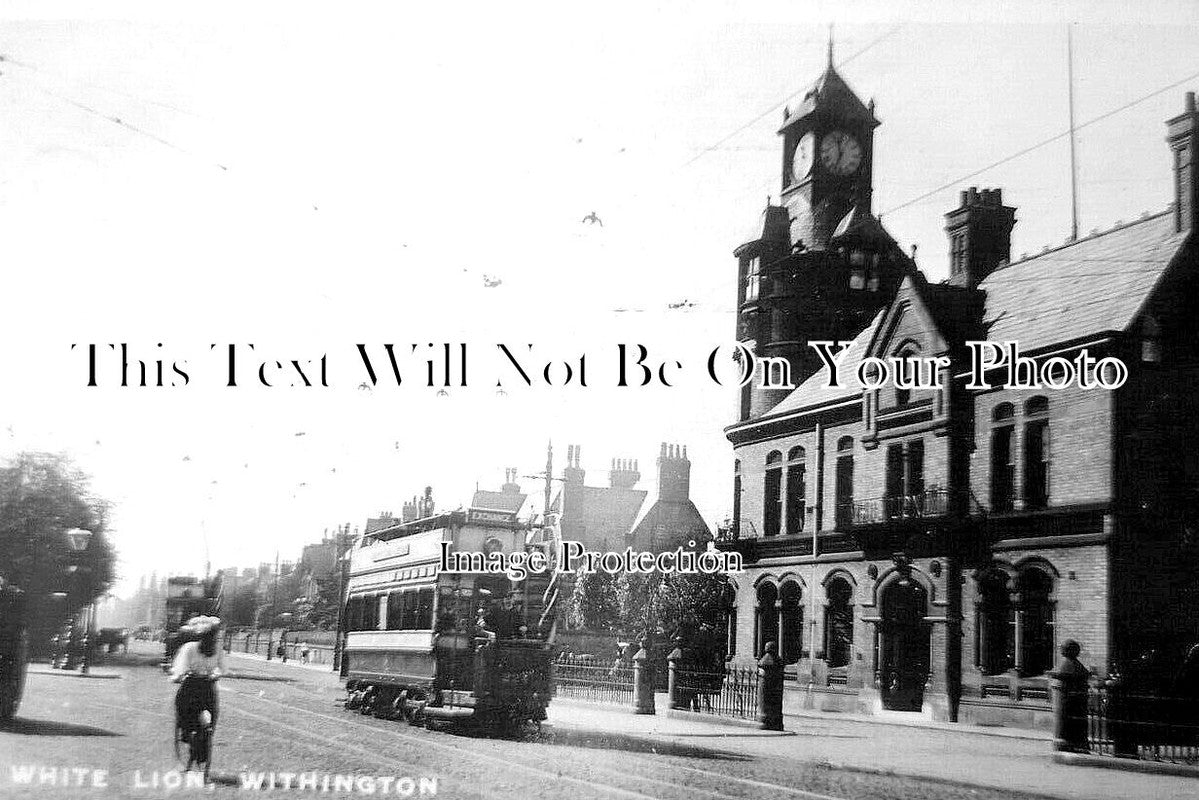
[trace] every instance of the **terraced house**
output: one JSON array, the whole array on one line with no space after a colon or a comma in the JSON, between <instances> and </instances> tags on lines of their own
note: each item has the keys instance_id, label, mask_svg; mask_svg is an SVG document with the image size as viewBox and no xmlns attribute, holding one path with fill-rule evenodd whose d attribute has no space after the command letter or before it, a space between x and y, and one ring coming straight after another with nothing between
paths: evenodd
<instances>
[{"instance_id":1,"label":"terraced house","mask_svg":"<svg viewBox=\"0 0 1199 800\"><path fill-rule=\"evenodd\" d=\"M1155 648L1183 648L1199 640L1199 608L1195 583L1199 426L1195 415L1199 335L1196 329L1196 148L1199 119L1191 93L1182 114L1168 122L1162 157L1174 165L1173 203L1165 210L1012 263L1009 244L1017 213L998 189L968 190L945 216L952 270L947 282L929 283L871 212L874 104L862 104L829 63L818 84L784 117L781 203L768 207L752 239L738 248L738 339L757 355L788 359L797 389L745 388L727 436L734 446L734 525L718 546L742 552L748 570L737 578L730 642L735 662L754 660L774 640L786 665L790 703L877 713L922 713L937 719L1049 725L1048 677L1061 642L1070 637L1082 644L1082 660L1102 674ZM1022 354L1042 363L1051 357L1117 356L1129 369L1121 388L969 388L969 342L1018 342ZM910 360L944 357L935 389L903 388L892 382L866 390L851 368L864 356ZM840 387L831 387L809 340L852 341Z\"/></svg>"}]
</instances>

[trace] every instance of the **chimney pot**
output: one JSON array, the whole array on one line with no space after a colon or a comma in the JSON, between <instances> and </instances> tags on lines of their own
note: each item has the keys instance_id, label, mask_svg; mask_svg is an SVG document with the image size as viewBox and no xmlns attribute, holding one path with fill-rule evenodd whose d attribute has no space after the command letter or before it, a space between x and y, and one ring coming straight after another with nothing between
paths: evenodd
<instances>
[{"instance_id":1,"label":"chimney pot","mask_svg":"<svg viewBox=\"0 0 1199 800\"><path fill-rule=\"evenodd\" d=\"M1185 110L1188 112L1192 112L1196 111L1196 95L1194 91L1187 91L1185 97Z\"/></svg>"},{"instance_id":2,"label":"chimney pot","mask_svg":"<svg viewBox=\"0 0 1199 800\"><path fill-rule=\"evenodd\" d=\"M960 195L960 200L959 207L965 207L968 202L968 194L967 190L961 190Z\"/></svg>"}]
</instances>

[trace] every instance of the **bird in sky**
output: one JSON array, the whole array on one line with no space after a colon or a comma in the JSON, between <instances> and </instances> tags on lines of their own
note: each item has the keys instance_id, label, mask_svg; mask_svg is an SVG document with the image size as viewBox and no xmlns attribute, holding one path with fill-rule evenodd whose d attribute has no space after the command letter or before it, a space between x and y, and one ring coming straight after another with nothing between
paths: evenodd
<instances>
[{"instance_id":1,"label":"bird in sky","mask_svg":"<svg viewBox=\"0 0 1199 800\"><path fill-rule=\"evenodd\" d=\"M302 432L297 432L293 435L296 437L301 437L306 435L306 432L300 431Z\"/></svg>"},{"instance_id":2,"label":"bird in sky","mask_svg":"<svg viewBox=\"0 0 1199 800\"><path fill-rule=\"evenodd\" d=\"M581 220L582 223L594 225L598 224L601 227L603 227L603 223L594 210L592 211Z\"/></svg>"},{"instance_id":3,"label":"bird in sky","mask_svg":"<svg viewBox=\"0 0 1199 800\"><path fill-rule=\"evenodd\" d=\"M502 284L502 279L488 275L483 275L483 283L485 288L495 288Z\"/></svg>"}]
</instances>

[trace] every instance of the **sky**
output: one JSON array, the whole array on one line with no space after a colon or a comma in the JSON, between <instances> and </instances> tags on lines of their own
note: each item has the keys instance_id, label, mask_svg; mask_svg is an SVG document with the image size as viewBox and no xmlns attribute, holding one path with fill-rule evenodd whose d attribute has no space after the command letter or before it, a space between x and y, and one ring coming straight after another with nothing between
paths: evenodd
<instances>
[{"instance_id":1,"label":"sky","mask_svg":"<svg viewBox=\"0 0 1199 800\"><path fill-rule=\"evenodd\" d=\"M736 246L750 238L768 197L779 195L781 105L804 92L823 70L831 22L839 71L861 98L876 100L874 211L933 281L946 275L944 216L967 186L1000 187L1017 212L1013 257L1062 243L1070 227L1066 37L1073 21L1078 200L1081 234L1166 208L1172 190L1164 121L1182 111L1184 91L1199 89L1199 38L1189 5L856 3L588 5L454 3L454 8L288 5L177 7L158 5L6 5L0 20L0 227L4 241L0 326L0 458L25 450L67 451L113 506L110 534L120 553L121 595L144 573L190 573L288 558L338 524L358 525L432 485L440 509L465 505L475 487L498 487L508 466L529 477L543 469L550 439L560 471L568 444L580 444L589 484L603 484L612 458L639 458L644 489L657 490L653 464L661 442L687 444L692 462L692 498L712 525L731 511L731 450L721 430L733 421L735 397L703 375L707 354L732 340ZM441 393L421 385L421 364L403 361L405 383L371 388L355 345L368 343L379 367L384 342L404 353L440 342L468 343L470 384ZM667 386L615 387L617 344L645 345L653 362L679 362ZM127 343L132 360L163 361L167 386L121 387L117 343ZM293 368L269 370L270 387L255 384L255 361L299 362L310 381L323 355L328 386L305 386ZM523 387L495 344L520 352L536 383ZM227 387L223 357L230 342L239 345L237 387ZM96 386L88 386L87 344L100 344ZM578 358L585 353L588 385L578 386ZM552 360L550 387L539 371Z\"/></svg>"}]
</instances>

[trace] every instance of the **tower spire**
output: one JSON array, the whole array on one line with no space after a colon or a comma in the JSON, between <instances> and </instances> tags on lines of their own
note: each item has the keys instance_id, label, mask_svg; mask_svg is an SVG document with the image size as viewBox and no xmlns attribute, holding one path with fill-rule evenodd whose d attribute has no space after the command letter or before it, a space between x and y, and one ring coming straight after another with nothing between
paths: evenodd
<instances>
[{"instance_id":1,"label":"tower spire","mask_svg":"<svg viewBox=\"0 0 1199 800\"><path fill-rule=\"evenodd\" d=\"M834 28L833 23L829 23L828 48L828 68L832 69L834 65Z\"/></svg>"}]
</instances>

